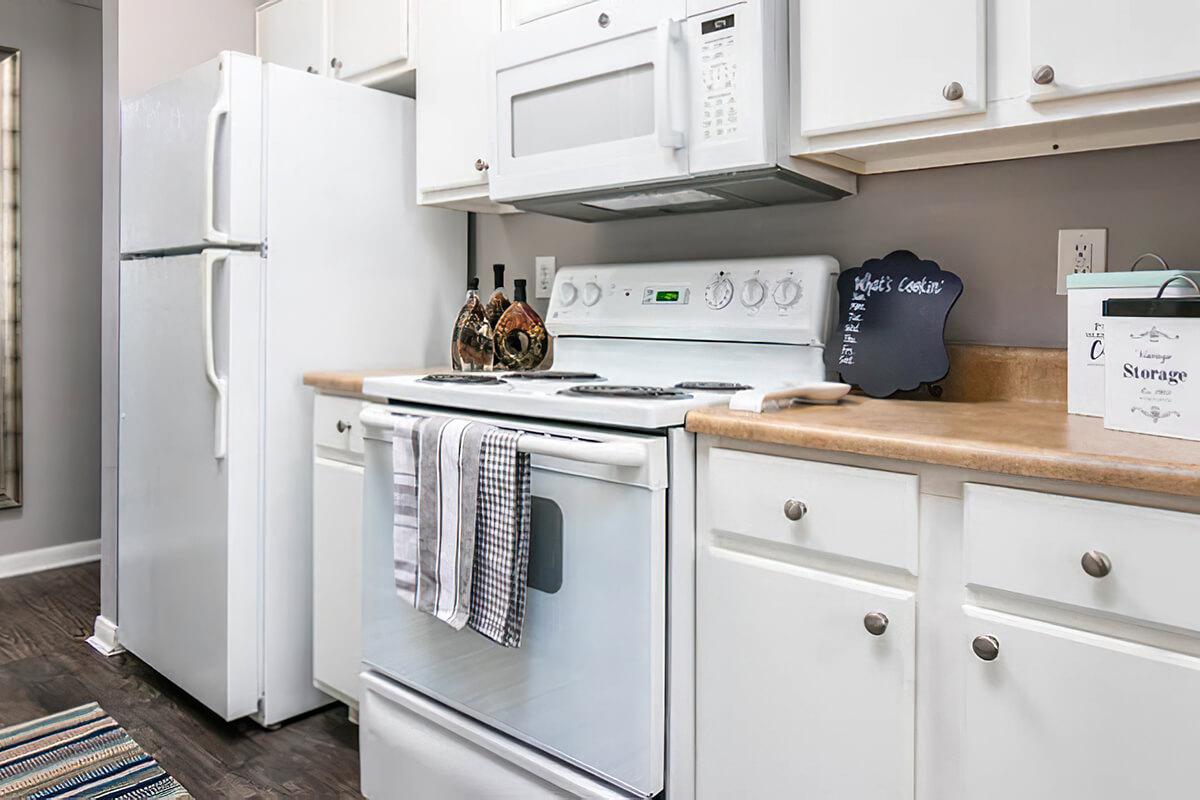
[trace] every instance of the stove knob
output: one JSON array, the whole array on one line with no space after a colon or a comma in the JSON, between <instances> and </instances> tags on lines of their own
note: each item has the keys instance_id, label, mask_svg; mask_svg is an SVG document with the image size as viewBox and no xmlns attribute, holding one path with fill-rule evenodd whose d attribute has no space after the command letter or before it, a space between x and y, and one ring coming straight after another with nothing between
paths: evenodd
<instances>
[{"instance_id":1,"label":"stove knob","mask_svg":"<svg viewBox=\"0 0 1200 800\"><path fill-rule=\"evenodd\" d=\"M565 281L559 288L559 300L561 305L565 307L573 304L578 297L579 292L574 283L570 281Z\"/></svg>"},{"instance_id":2,"label":"stove knob","mask_svg":"<svg viewBox=\"0 0 1200 800\"><path fill-rule=\"evenodd\" d=\"M583 303L587 306L594 306L600 301L602 294L602 289L596 282L589 282L585 284L583 291Z\"/></svg>"},{"instance_id":3,"label":"stove knob","mask_svg":"<svg viewBox=\"0 0 1200 800\"><path fill-rule=\"evenodd\" d=\"M778 307L783 308L788 308L796 304L802 296L802 290L800 284L791 278L785 278L776 285L773 292L773 298Z\"/></svg>"},{"instance_id":4,"label":"stove knob","mask_svg":"<svg viewBox=\"0 0 1200 800\"><path fill-rule=\"evenodd\" d=\"M730 302L734 292L732 280L722 272L712 278L706 287L705 298L707 305L714 310L724 309Z\"/></svg>"},{"instance_id":5,"label":"stove knob","mask_svg":"<svg viewBox=\"0 0 1200 800\"><path fill-rule=\"evenodd\" d=\"M765 301L767 293L767 288L762 281L756 278L752 278L743 284L741 294L741 301L744 306L748 308L755 308L761 305Z\"/></svg>"}]
</instances>

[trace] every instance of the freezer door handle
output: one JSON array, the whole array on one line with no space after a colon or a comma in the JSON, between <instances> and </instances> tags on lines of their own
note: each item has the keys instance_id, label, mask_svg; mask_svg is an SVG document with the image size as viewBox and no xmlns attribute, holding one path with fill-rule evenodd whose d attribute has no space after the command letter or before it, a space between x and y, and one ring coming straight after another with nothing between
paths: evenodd
<instances>
[{"instance_id":1,"label":"freezer door handle","mask_svg":"<svg viewBox=\"0 0 1200 800\"><path fill-rule=\"evenodd\" d=\"M230 236L217 228L215 186L217 163L217 137L219 125L222 119L228 117L230 110L229 85L230 71L226 66L227 59L223 55L220 61L222 74L219 83L218 96L207 117L205 148L205 193L204 218L205 239L209 242L217 244L227 244Z\"/></svg>"},{"instance_id":2,"label":"freezer door handle","mask_svg":"<svg viewBox=\"0 0 1200 800\"><path fill-rule=\"evenodd\" d=\"M214 348L214 314L213 291L215 265L219 262L228 262L230 251L224 250L206 250L203 254L202 262L203 276L203 320L204 364L207 380L216 392L217 398L215 413L214 458L221 461L225 458L227 450L228 426L228 394L227 379L217 375Z\"/></svg>"}]
</instances>

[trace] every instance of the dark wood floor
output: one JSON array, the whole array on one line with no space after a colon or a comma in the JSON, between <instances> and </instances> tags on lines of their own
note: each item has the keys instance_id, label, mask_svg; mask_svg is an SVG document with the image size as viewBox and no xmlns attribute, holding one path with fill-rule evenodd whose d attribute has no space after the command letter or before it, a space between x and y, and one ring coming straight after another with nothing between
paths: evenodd
<instances>
[{"instance_id":1,"label":"dark wood floor","mask_svg":"<svg viewBox=\"0 0 1200 800\"><path fill-rule=\"evenodd\" d=\"M338 705L295 721L271 733L250 722L224 723L129 653L105 658L87 645L99 604L99 566L92 564L0 580L0 728L95 701L128 730L137 742L198 798L358 797L357 727L347 721L345 707Z\"/></svg>"}]
</instances>

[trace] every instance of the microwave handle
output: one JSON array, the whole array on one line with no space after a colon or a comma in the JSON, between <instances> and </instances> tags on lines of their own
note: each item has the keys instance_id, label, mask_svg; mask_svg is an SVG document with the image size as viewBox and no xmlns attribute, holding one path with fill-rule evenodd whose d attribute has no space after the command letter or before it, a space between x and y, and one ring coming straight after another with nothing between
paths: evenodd
<instances>
[{"instance_id":1,"label":"microwave handle","mask_svg":"<svg viewBox=\"0 0 1200 800\"><path fill-rule=\"evenodd\" d=\"M685 143L684 132L673 129L671 94L670 65L674 45L681 37L682 29L679 21L672 19L664 19L658 23L656 31L656 55L653 67L655 76L654 97L656 116L656 128L659 145L664 148L675 150L682 149Z\"/></svg>"}]
</instances>

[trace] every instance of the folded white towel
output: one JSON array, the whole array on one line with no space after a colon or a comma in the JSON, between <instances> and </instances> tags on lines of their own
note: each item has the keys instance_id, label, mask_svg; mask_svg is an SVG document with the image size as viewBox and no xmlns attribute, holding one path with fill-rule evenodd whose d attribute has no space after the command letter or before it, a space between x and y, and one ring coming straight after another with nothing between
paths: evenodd
<instances>
[{"instance_id":1,"label":"folded white towel","mask_svg":"<svg viewBox=\"0 0 1200 800\"><path fill-rule=\"evenodd\" d=\"M421 422L418 470L418 571L416 607L459 629L466 625L470 614L472 580L475 558L477 502L478 498L481 440L488 427L460 419L430 417Z\"/></svg>"},{"instance_id":2,"label":"folded white towel","mask_svg":"<svg viewBox=\"0 0 1200 800\"><path fill-rule=\"evenodd\" d=\"M393 428L393 489L394 511L393 529L394 575L397 594L410 605L415 605L418 574L418 460L420 441L419 431L421 419L416 417L396 417Z\"/></svg>"}]
</instances>

